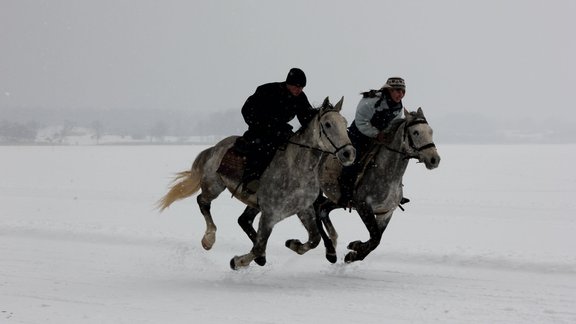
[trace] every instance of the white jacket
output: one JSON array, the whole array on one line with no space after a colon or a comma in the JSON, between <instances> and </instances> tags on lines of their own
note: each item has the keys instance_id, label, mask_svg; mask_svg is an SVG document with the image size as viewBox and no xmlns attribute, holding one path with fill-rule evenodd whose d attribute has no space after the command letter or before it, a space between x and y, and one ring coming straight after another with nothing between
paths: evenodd
<instances>
[{"instance_id":1,"label":"white jacket","mask_svg":"<svg viewBox=\"0 0 576 324\"><path fill-rule=\"evenodd\" d=\"M356 112L354 122L359 131L363 134L369 137L374 138L379 134L379 129L375 127L370 123L374 115L377 111L381 111L389 109L386 100L382 100L379 107L375 107L376 102L380 99L380 95L375 97L369 97L363 98L359 101ZM394 119L402 118L402 109L398 109L400 110L394 112Z\"/></svg>"}]
</instances>

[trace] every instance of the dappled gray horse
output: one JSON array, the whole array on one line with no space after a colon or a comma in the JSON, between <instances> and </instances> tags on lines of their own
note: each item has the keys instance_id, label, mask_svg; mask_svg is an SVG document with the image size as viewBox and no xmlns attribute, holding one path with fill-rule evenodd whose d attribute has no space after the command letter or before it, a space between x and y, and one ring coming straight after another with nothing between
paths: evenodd
<instances>
[{"instance_id":1,"label":"dappled gray horse","mask_svg":"<svg viewBox=\"0 0 576 324\"><path fill-rule=\"evenodd\" d=\"M345 257L346 262L362 260L377 247L394 211L398 206L403 195L402 190L402 179L410 159L414 158L424 163L427 169L433 169L439 166L440 159L433 141L433 133L420 107L416 112L409 112L404 109L405 119L396 119L386 130L389 134L390 142L385 144L375 142L372 150L368 153L370 157L361 177L357 180L353 194L354 206L369 232L371 238L366 242L356 241L349 243L348 247L350 251ZM323 160L321 170L321 187L328 199L320 199L316 203L317 215L324 224L335 246L337 235L328 215L330 211L339 207L335 204L340 196L340 187L337 180L342 168L333 158L329 157ZM331 262L335 262L335 249L328 248L326 258Z\"/></svg>"},{"instance_id":2,"label":"dappled gray horse","mask_svg":"<svg viewBox=\"0 0 576 324\"><path fill-rule=\"evenodd\" d=\"M291 215L297 214L309 234L308 241L302 244L299 240L289 240L287 244L291 249L301 254L317 246L320 240L313 204L320 190L319 171L319 163L323 154L330 153L338 162L348 166L355 160L355 151L347 134L345 118L340 114L343 98L333 107L326 97L316 117L292 136L284 150L278 150L274 158L260 179L260 188L255 195L248 194L239 187L240 179L222 175L217 171L225 154L235 143L237 136L228 137L215 145L201 152L194 161L191 170L179 173L168 193L159 202L160 211L171 205L174 201L188 197L200 190L197 201L206 222L206 230L202 240L202 246L208 250L214 245L216 237L216 228L210 212L211 202L215 199L227 188L238 199L248 206L250 210L262 212L257 232L253 228L250 237L254 244L252 250L244 255L234 257L230 263L233 269L249 265L254 259L260 266L267 262L265 256L267 241L275 224Z\"/></svg>"}]
</instances>

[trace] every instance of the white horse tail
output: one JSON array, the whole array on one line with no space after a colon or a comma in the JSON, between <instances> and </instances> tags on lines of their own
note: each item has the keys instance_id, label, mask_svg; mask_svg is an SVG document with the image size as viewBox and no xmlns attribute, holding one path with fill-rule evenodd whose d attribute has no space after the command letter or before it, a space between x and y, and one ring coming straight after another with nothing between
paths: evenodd
<instances>
[{"instance_id":1,"label":"white horse tail","mask_svg":"<svg viewBox=\"0 0 576 324\"><path fill-rule=\"evenodd\" d=\"M191 196L200 190L200 186L203 173L203 169L207 161L212 156L213 147L212 147L201 152L194 161L190 171L184 171L177 174L169 191L165 196L158 201L157 207L161 212L168 207L174 202Z\"/></svg>"}]
</instances>

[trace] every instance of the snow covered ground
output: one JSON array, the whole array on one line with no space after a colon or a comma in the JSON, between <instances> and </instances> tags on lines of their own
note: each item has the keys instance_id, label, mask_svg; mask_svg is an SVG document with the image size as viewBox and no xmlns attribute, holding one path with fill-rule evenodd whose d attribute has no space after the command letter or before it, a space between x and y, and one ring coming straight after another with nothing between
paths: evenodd
<instances>
[{"instance_id":1,"label":"snow covered ground","mask_svg":"<svg viewBox=\"0 0 576 324\"><path fill-rule=\"evenodd\" d=\"M438 169L431 171L412 161L405 176L405 195L413 201L395 214L379 248L363 262L343 264L347 242L369 238L357 214L338 211L331 214L339 233L338 264L328 264L320 247L301 257L284 247L285 239L307 237L295 216L277 225L268 244L268 264L235 271L229 269L229 258L249 251L251 244L235 222L243 207L226 192L213 204L213 212L218 228L217 241L212 251L204 251L199 243L205 227L194 198L178 202L160 215L153 205L165 192L174 172L188 169L196 154L206 146L106 146L0 147L0 323L422 323L576 323L576 174L572 166L576 156L576 145L517 146L439 145L442 162Z\"/></svg>"}]
</instances>

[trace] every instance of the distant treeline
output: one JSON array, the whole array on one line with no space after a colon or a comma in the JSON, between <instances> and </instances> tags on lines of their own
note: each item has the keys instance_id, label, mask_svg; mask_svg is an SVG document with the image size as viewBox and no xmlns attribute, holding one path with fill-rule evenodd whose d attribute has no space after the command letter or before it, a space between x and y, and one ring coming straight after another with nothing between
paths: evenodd
<instances>
[{"instance_id":1,"label":"distant treeline","mask_svg":"<svg viewBox=\"0 0 576 324\"><path fill-rule=\"evenodd\" d=\"M15 108L11 109L2 109L0 116L0 142L29 142L34 140L38 131L46 127L55 126L61 127L61 137L65 136L68 130L78 127L89 129L97 137L109 135L129 136L134 139L140 139L148 137L161 138L168 136L182 137L197 136L217 136L240 135L248 128L243 120L239 109L232 109L225 111L204 111L200 112L184 109L88 109L76 110L72 109ZM470 112L463 112L441 115L428 112L427 118L433 130L436 144L449 143L576 143L576 130L569 120L551 121L517 119L510 121L503 120L498 117L492 117ZM351 123L354 118L348 118Z\"/></svg>"},{"instance_id":2,"label":"distant treeline","mask_svg":"<svg viewBox=\"0 0 576 324\"><path fill-rule=\"evenodd\" d=\"M81 110L65 109L44 109L22 108L20 109L7 109L0 117L0 137L31 137L34 130L50 126L82 127L94 130L95 133L129 136L136 138L150 135L155 136L194 136L217 135L232 135L241 134L247 129L239 110L233 110L217 112L205 112L199 113L188 110L138 109L85 109Z\"/></svg>"}]
</instances>

